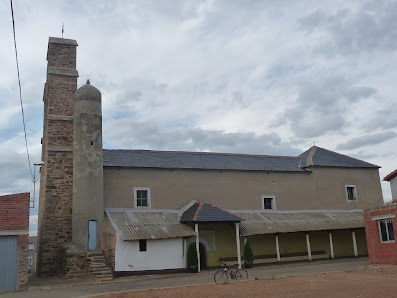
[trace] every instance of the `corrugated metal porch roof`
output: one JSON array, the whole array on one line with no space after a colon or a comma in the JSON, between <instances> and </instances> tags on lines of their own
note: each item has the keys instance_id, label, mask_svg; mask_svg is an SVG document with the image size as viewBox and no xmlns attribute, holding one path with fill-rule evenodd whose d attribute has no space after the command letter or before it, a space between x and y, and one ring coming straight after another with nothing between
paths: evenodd
<instances>
[{"instance_id":1,"label":"corrugated metal porch roof","mask_svg":"<svg viewBox=\"0 0 397 298\"><path fill-rule=\"evenodd\" d=\"M105 211L113 227L123 240L159 239L177 238L190 237L196 235L195 231L188 226L183 224L178 221L178 210L159 210L153 209L143 210L106 208Z\"/></svg>"},{"instance_id":2,"label":"corrugated metal porch roof","mask_svg":"<svg viewBox=\"0 0 397 298\"><path fill-rule=\"evenodd\" d=\"M365 226L364 223L363 210L307 210L287 211L243 210L229 211L244 219L240 224L240 232L242 236L279 233L302 232L346 229L361 228Z\"/></svg>"}]
</instances>

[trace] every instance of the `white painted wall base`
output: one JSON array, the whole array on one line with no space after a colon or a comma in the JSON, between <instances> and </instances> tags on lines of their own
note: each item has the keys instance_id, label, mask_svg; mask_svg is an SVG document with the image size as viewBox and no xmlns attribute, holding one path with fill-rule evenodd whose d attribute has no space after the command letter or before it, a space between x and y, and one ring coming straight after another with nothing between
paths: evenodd
<instances>
[{"instance_id":1,"label":"white painted wall base","mask_svg":"<svg viewBox=\"0 0 397 298\"><path fill-rule=\"evenodd\" d=\"M133 271L154 270L173 269L184 268L183 253L183 239L147 240L147 251L143 252L139 252L139 241L124 241L118 237L117 238L115 253L115 271Z\"/></svg>"}]
</instances>

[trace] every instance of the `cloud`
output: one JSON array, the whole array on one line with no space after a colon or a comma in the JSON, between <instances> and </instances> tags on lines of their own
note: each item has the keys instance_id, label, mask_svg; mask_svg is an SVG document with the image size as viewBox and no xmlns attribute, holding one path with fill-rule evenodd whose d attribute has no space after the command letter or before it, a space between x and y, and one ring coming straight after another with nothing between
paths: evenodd
<instances>
[{"instance_id":1,"label":"cloud","mask_svg":"<svg viewBox=\"0 0 397 298\"><path fill-rule=\"evenodd\" d=\"M293 133L300 138L311 138L320 136L330 132L341 131L345 128L350 125L349 118L351 110L350 106L359 101L373 96L377 91L373 88L365 86L355 86L350 82L342 77L334 76L304 84L298 89L298 93L295 104L288 108L280 114L277 120L273 122L273 126L288 124Z\"/></svg>"},{"instance_id":2,"label":"cloud","mask_svg":"<svg viewBox=\"0 0 397 298\"><path fill-rule=\"evenodd\" d=\"M126 118L112 121L104 126L104 136L111 148L122 148L176 150L225 152L267 154L290 155L297 155L301 152L291 144L283 141L277 134L273 133L257 135L251 132L244 132L228 133L224 131L216 130L206 130L199 128L185 128L181 127L168 130L160 128L157 124L148 122L136 122L130 119Z\"/></svg>"},{"instance_id":3,"label":"cloud","mask_svg":"<svg viewBox=\"0 0 397 298\"><path fill-rule=\"evenodd\" d=\"M386 103L387 108L381 109L376 110L371 112L368 116L367 120L363 124L363 128L368 132L378 129L397 129L397 110L395 107L395 100Z\"/></svg>"},{"instance_id":4,"label":"cloud","mask_svg":"<svg viewBox=\"0 0 397 298\"><path fill-rule=\"evenodd\" d=\"M361 136L359 137L353 138L348 141L344 143L339 144L336 148L339 150L348 150L355 149L366 146L375 145L379 144L394 138L397 137L397 133L393 131L389 131L387 132L379 133Z\"/></svg>"},{"instance_id":5,"label":"cloud","mask_svg":"<svg viewBox=\"0 0 397 298\"><path fill-rule=\"evenodd\" d=\"M30 192L33 196L33 185L28 163L24 141L24 137L20 134L12 138L0 143L0 189L0 194L8 194L26 192ZM31 136L29 144L31 145L30 150L30 156L33 172L34 168L33 163L39 162L40 160L41 147L40 142L41 133ZM36 183L36 191L38 188L39 183ZM39 175L36 171L36 178L38 179Z\"/></svg>"},{"instance_id":6,"label":"cloud","mask_svg":"<svg viewBox=\"0 0 397 298\"><path fill-rule=\"evenodd\" d=\"M15 1L14 6L16 21L18 50L29 142L33 161L39 161L43 110L42 94L46 71L46 56L48 36L61 36L61 19L65 25L65 37L78 40L77 65L80 76L78 85L84 84L87 78L102 92L105 147L186 150L203 150L273 154L298 154L315 140L317 144L331 149L351 138L397 129L395 102L397 87L393 80L396 76L396 1L330 1L326 2L294 1L215 1L209 0L187 1L180 0L114 1L95 0L81 1L60 1L40 0L33 3L26 1ZM4 36L0 50L0 165L2 169L0 191L6 193L29 191L32 185L24 153L13 43L9 4L0 2L0 35ZM381 165L393 163L393 151L397 138L377 144L377 156L366 146L351 150L351 154L372 157L371 162Z\"/></svg>"},{"instance_id":7,"label":"cloud","mask_svg":"<svg viewBox=\"0 0 397 298\"><path fill-rule=\"evenodd\" d=\"M395 21L397 17L397 3L394 1L369 1L361 3L362 7L346 8L338 9L333 13L322 9L318 9L307 15L299 20L300 28L310 34L316 34L321 37L323 41L318 47L319 51L329 54L347 54L351 55L360 52L372 52L377 50L388 51L397 49L397 25Z\"/></svg>"}]
</instances>

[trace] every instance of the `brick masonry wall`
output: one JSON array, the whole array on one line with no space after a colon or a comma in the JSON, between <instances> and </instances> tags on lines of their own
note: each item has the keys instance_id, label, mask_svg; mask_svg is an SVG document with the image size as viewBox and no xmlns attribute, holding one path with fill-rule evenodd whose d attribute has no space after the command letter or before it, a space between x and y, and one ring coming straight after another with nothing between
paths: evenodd
<instances>
[{"instance_id":1,"label":"brick masonry wall","mask_svg":"<svg viewBox=\"0 0 397 298\"><path fill-rule=\"evenodd\" d=\"M55 147L73 147L73 121L52 120L48 120L47 125L48 142L47 146L50 148Z\"/></svg>"},{"instance_id":2,"label":"brick masonry wall","mask_svg":"<svg viewBox=\"0 0 397 298\"><path fill-rule=\"evenodd\" d=\"M61 75L49 74L47 76L47 92L46 97L48 98L47 102L48 108L48 115L53 115L72 116L74 108L74 95L77 89L77 78L73 77Z\"/></svg>"},{"instance_id":3,"label":"brick masonry wall","mask_svg":"<svg viewBox=\"0 0 397 298\"><path fill-rule=\"evenodd\" d=\"M72 206L73 184L73 122L74 96L77 89L77 76L65 75L64 69L76 69L76 45L59 44L68 40L49 41L47 56L48 66L57 68L57 74L47 72L47 79L44 90L44 115L42 149L42 159L45 163L41 168L40 197L38 226L37 273L41 276L49 276L64 275L63 263L59 261L65 245L72 240Z\"/></svg>"},{"instance_id":4,"label":"brick masonry wall","mask_svg":"<svg viewBox=\"0 0 397 298\"><path fill-rule=\"evenodd\" d=\"M61 247L72 240L72 220L71 222L72 210L73 152L64 152L48 151L47 164L45 175L45 187L42 194L45 199L40 207L41 211L39 236L40 238L40 274L43 275L53 276L58 275L60 270L60 265L57 261Z\"/></svg>"},{"instance_id":5,"label":"brick masonry wall","mask_svg":"<svg viewBox=\"0 0 397 298\"><path fill-rule=\"evenodd\" d=\"M29 221L30 193L22 193L20 194L16 194L10 195L0 196L0 231L17 230L29 230Z\"/></svg>"},{"instance_id":6,"label":"brick masonry wall","mask_svg":"<svg viewBox=\"0 0 397 298\"><path fill-rule=\"evenodd\" d=\"M76 46L62 44L50 43L47 58L48 62L48 66L67 68L76 69Z\"/></svg>"},{"instance_id":7,"label":"brick masonry wall","mask_svg":"<svg viewBox=\"0 0 397 298\"><path fill-rule=\"evenodd\" d=\"M59 261L62 265L60 267L59 276L66 279L75 278L87 278L89 269L88 268L87 256L85 252L76 251L72 248L65 246L60 249L59 257Z\"/></svg>"},{"instance_id":8,"label":"brick masonry wall","mask_svg":"<svg viewBox=\"0 0 397 298\"><path fill-rule=\"evenodd\" d=\"M19 283L18 287L20 291L29 289L28 288L28 252L29 236L27 235L18 235L18 271Z\"/></svg>"},{"instance_id":9,"label":"brick masonry wall","mask_svg":"<svg viewBox=\"0 0 397 298\"><path fill-rule=\"evenodd\" d=\"M0 196L0 231L16 231L18 234L18 241L17 239L18 251L17 253L18 257L18 290L27 290L28 276L28 241L29 221L30 199L30 193L22 193L18 194Z\"/></svg>"},{"instance_id":10,"label":"brick masonry wall","mask_svg":"<svg viewBox=\"0 0 397 298\"><path fill-rule=\"evenodd\" d=\"M379 232L378 224L378 220L372 220L372 217L382 215L395 214L396 217L392 219L393 226L395 237L397 236L397 214L397 209L388 209L382 210L368 211L364 213L364 217L366 234L367 243L369 258L371 264L397 264L397 243L381 243Z\"/></svg>"}]
</instances>

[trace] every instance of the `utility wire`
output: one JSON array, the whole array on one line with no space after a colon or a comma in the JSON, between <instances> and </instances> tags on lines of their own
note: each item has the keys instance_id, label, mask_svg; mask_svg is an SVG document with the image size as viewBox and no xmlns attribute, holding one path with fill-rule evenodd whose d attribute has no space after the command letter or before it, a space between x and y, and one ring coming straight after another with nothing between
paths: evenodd
<instances>
[{"instance_id":1,"label":"utility wire","mask_svg":"<svg viewBox=\"0 0 397 298\"><path fill-rule=\"evenodd\" d=\"M28 162L31 176L34 178L31 165L29 152L28 148L28 144L27 137L25 121L23 104L22 97L21 85L19 67L17 49L16 41L15 26L13 7L13 5L12 0L10 0L13 30L14 43L16 60L17 73L18 77L19 91L20 102L21 108L23 125L26 149Z\"/></svg>"}]
</instances>

